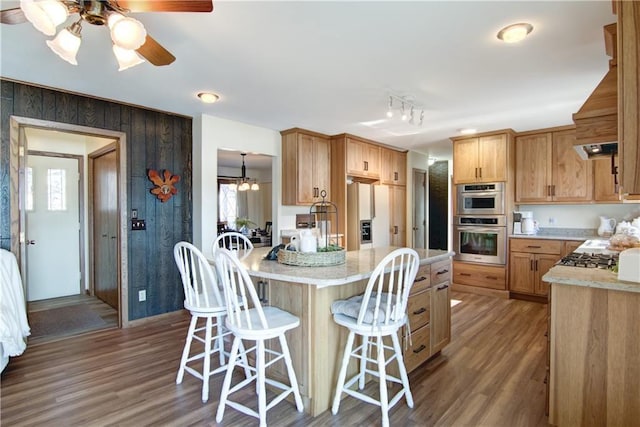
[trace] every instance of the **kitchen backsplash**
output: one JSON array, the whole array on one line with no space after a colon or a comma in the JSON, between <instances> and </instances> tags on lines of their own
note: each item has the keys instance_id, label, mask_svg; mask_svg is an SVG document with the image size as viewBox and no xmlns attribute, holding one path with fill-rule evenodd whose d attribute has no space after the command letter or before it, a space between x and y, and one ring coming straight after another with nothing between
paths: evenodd
<instances>
[{"instance_id":1,"label":"kitchen backsplash","mask_svg":"<svg viewBox=\"0 0 640 427\"><path fill-rule=\"evenodd\" d=\"M517 206L517 210L526 211L532 211L534 220L536 220L541 228L564 228L587 229L597 229L600 224L599 216L605 216L615 218L617 222L624 220L628 220L640 216L640 205L636 204L604 204L572 205L565 204L561 205L521 205Z\"/></svg>"}]
</instances>

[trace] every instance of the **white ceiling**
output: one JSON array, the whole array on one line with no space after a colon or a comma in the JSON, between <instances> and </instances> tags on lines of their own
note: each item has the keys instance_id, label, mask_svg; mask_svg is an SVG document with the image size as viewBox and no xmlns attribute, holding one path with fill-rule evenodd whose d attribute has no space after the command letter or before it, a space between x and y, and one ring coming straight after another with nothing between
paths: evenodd
<instances>
[{"instance_id":1,"label":"white ceiling","mask_svg":"<svg viewBox=\"0 0 640 427\"><path fill-rule=\"evenodd\" d=\"M213 13L143 13L131 15L143 22L149 34L178 58L169 66L155 67L149 63L118 73L107 29L84 24L77 67L58 58L45 44L46 37L28 24L0 25L0 76L189 116L207 114L280 131L296 126L331 135L346 132L385 143L437 156L450 156L449 138L466 126L485 131L507 128L522 131L571 123L571 114L577 110L607 71L608 61L604 51L603 26L616 21L609 1L416 1L408 2L214 1ZM412 97L416 105L425 109L425 120L421 127L385 117L389 93ZM524 20L533 24L535 30L520 45L505 45L494 36L501 27ZM201 104L195 95L202 91L215 91L222 99L213 105ZM1 9L18 6L19 2L0 0Z\"/></svg>"}]
</instances>

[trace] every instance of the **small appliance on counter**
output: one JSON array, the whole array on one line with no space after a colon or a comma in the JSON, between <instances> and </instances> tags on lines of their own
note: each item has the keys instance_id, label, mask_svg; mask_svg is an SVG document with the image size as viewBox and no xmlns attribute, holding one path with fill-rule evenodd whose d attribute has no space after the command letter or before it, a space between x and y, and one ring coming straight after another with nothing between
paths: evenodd
<instances>
[{"instance_id":1,"label":"small appliance on counter","mask_svg":"<svg viewBox=\"0 0 640 427\"><path fill-rule=\"evenodd\" d=\"M537 233L538 229L537 223L533 219L533 213L530 211L513 211L513 235L534 235Z\"/></svg>"}]
</instances>

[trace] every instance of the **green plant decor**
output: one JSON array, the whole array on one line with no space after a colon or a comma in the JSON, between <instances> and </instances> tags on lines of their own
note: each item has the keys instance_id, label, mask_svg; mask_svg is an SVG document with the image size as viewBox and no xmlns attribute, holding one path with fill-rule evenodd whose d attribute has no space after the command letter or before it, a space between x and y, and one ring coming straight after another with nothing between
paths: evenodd
<instances>
[{"instance_id":1,"label":"green plant decor","mask_svg":"<svg viewBox=\"0 0 640 427\"><path fill-rule=\"evenodd\" d=\"M247 229L251 227L252 226L256 226L258 225L254 222L245 217L240 217L235 220L236 225L236 229L240 230L244 228Z\"/></svg>"},{"instance_id":2,"label":"green plant decor","mask_svg":"<svg viewBox=\"0 0 640 427\"><path fill-rule=\"evenodd\" d=\"M335 245L331 244L323 248L318 248L317 252L330 252L339 251L343 250L343 248L337 245Z\"/></svg>"}]
</instances>

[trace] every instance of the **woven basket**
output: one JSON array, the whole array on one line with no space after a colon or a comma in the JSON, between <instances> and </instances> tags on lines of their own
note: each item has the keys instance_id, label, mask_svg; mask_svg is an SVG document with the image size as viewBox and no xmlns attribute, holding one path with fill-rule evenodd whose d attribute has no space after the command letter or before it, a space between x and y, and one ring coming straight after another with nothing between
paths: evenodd
<instances>
[{"instance_id":1,"label":"woven basket","mask_svg":"<svg viewBox=\"0 0 640 427\"><path fill-rule=\"evenodd\" d=\"M279 251L277 257L279 263L297 266L306 266L310 267L327 266L339 265L345 263L346 250L323 252L308 253L286 250L284 249Z\"/></svg>"}]
</instances>

